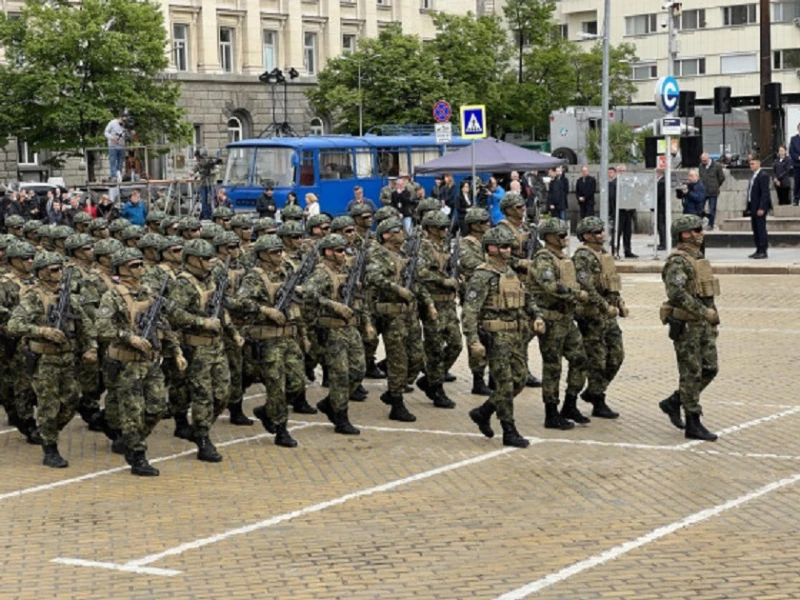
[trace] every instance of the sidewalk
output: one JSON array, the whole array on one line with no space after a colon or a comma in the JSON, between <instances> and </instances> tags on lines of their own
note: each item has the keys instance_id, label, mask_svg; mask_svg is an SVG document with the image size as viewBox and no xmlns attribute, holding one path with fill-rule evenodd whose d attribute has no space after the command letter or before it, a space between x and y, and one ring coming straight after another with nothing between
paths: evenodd
<instances>
[{"instance_id":1,"label":"sidewalk","mask_svg":"<svg viewBox=\"0 0 800 600\"><path fill-rule=\"evenodd\" d=\"M707 256L711 262L716 274L789 274L800 275L800 247L778 247L769 249L769 258L762 260L749 259L748 255L754 252L753 248L715 248L707 248ZM618 271L624 273L660 273L667 253L665 252L654 253L654 238L643 234L635 234L632 239L632 248L638 259L620 259L617 263Z\"/></svg>"}]
</instances>

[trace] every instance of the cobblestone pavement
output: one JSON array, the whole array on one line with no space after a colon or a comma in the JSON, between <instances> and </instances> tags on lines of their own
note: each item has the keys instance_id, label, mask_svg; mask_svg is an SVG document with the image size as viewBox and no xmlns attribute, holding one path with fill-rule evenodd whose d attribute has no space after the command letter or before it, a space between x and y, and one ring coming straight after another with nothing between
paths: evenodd
<instances>
[{"instance_id":1,"label":"cobblestone pavement","mask_svg":"<svg viewBox=\"0 0 800 600\"><path fill-rule=\"evenodd\" d=\"M470 395L466 359L456 365L457 382L447 386L459 406L453 411L434 409L419 391L407 397L418 422L405 426L386 420L388 409L377 398L384 384L370 381L368 402L351 406L351 419L364 429L358 438L337 436L321 416L292 420L299 449L279 449L258 425L246 429L221 421L212 432L226 460L218 466L198 462L192 446L171 436L171 423L159 425L149 451L163 474L158 479L135 478L101 435L90 433L78 419L67 428L62 446L71 468L58 471L40 466L41 452L6 427L0 427L0 512L3 516L0 598L150 599L301 598L637 598L799 598L800 460L797 346L800 341L800 279L793 276L722 276L721 375L702 397L708 427L722 434L718 443L687 442L658 409L657 402L673 390L677 379L671 346L656 316L664 292L657 274L624 275L625 295L633 314L624 324L627 358L608 402L623 414L617 422L597 421L569 432L545 431L539 390L526 390L516 403L519 429L534 442L527 450L504 449L498 437L488 440L479 435L466 412L483 400ZM260 401L259 388L252 388L246 404L248 412ZM325 391L313 384L308 399L318 401Z\"/></svg>"}]
</instances>

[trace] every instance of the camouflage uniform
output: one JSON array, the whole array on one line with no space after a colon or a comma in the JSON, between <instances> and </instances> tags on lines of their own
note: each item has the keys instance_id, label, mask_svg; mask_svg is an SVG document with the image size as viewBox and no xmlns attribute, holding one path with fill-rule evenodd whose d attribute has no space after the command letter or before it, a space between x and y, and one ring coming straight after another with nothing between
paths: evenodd
<instances>
[{"instance_id":1,"label":"camouflage uniform","mask_svg":"<svg viewBox=\"0 0 800 600\"><path fill-rule=\"evenodd\" d=\"M372 227L374 215L373 209L366 203L357 203L351 208L350 215L354 220L356 231L356 237L354 241L354 247L359 250L365 245L375 241L376 237ZM376 354L380 339L376 335L371 338L364 337L364 349L366 369L365 376L372 379L385 379L387 374L376 365ZM364 302L369 316L369 321L373 329L377 331L376 317L374 311L374 305L369 290L365 290Z\"/></svg>"}]
</instances>

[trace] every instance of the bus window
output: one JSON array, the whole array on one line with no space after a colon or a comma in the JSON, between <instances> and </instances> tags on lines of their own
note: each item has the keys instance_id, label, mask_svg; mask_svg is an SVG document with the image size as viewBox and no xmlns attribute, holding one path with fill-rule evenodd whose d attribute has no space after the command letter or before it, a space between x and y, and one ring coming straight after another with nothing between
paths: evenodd
<instances>
[{"instance_id":1,"label":"bus window","mask_svg":"<svg viewBox=\"0 0 800 600\"><path fill-rule=\"evenodd\" d=\"M403 157L406 151L396 148L382 148L378 150L378 157L379 177L395 177L400 173L401 169L400 157L402 152Z\"/></svg>"},{"instance_id":2,"label":"bus window","mask_svg":"<svg viewBox=\"0 0 800 600\"><path fill-rule=\"evenodd\" d=\"M413 172L415 167L440 157L439 148L437 147L410 147L410 156L411 168L409 172Z\"/></svg>"},{"instance_id":3,"label":"bus window","mask_svg":"<svg viewBox=\"0 0 800 600\"><path fill-rule=\"evenodd\" d=\"M370 178L375 176L374 159L373 149L355 149L355 155L356 177L361 178Z\"/></svg>"},{"instance_id":4,"label":"bus window","mask_svg":"<svg viewBox=\"0 0 800 600\"><path fill-rule=\"evenodd\" d=\"M299 185L304 186L315 186L314 163L314 155L313 151L307 151L302 152L301 158L300 177Z\"/></svg>"},{"instance_id":5,"label":"bus window","mask_svg":"<svg viewBox=\"0 0 800 600\"><path fill-rule=\"evenodd\" d=\"M256 157L254 171L253 185L258 186L263 186L270 182L273 186L278 187L292 186L292 178L293 172L292 163L293 149L280 147L259 147L256 152Z\"/></svg>"},{"instance_id":6,"label":"bus window","mask_svg":"<svg viewBox=\"0 0 800 600\"><path fill-rule=\"evenodd\" d=\"M320 161L320 175L321 179L349 179L354 178L352 150L348 149L322 149L319 151Z\"/></svg>"},{"instance_id":7,"label":"bus window","mask_svg":"<svg viewBox=\"0 0 800 600\"><path fill-rule=\"evenodd\" d=\"M256 148L235 148L230 151L224 182L224 185L249 185L249 179L250 169Z\"/></svg>"}]
</instances>

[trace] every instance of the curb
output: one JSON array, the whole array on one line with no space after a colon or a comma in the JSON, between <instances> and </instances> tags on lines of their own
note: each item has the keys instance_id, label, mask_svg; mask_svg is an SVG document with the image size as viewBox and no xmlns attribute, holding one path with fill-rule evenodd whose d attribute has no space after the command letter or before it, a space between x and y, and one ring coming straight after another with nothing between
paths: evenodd
<instances>
[{"instance_id":1,"label":"curb","mask_svg":"<svg viewBox=\"0 0 800 600\"><path fill-rule=\"evenodd\" d=\"M743 263L727 264L723 263L711 266L715 274L734 275L800 275L800 264L760 264L756 265ZM661 274L663 267L663 261L652 261L624 262L617 262L616 266L618 273Z\"/></svg>"}]
</instances>

